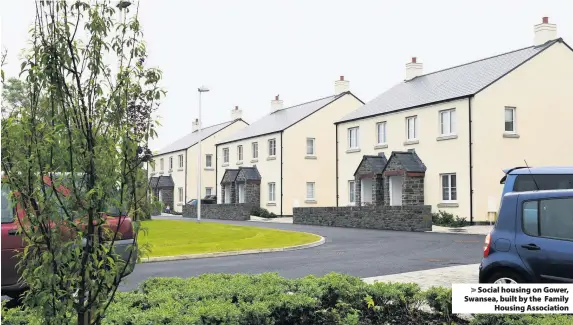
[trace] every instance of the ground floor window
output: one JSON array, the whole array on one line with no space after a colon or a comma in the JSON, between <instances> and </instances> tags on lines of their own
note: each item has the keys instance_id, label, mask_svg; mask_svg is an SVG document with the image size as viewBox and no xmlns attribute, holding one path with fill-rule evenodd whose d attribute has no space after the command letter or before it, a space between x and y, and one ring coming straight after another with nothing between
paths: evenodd
<instances>
[{"instance_id":1,"label":"ground floor window","mask_svg":"<svg viewBox=\"0 0 573 325\"><path fill-rule=\"evenodd\" d=\"M179 202L183 202L183 189L184 188L180 187L178 189L178 200Z\"/></svg>"},{"instance_id":2,"label":"ground floor window","mask_svg":"<svg viewBox=\"0 0 573 325\"><path fill-rule=\"evenodd\" d=\"M206 195L212 195L212 187L206 187L205 190Z\"/></svg>"},{"instance_id":3,"label":"ground floor window","mask_svg":"<svg viewBox=\"0 0 573 325\"><path fill-rule=\"evenodd\" d=\"M348 182L348 187L349 203L354 204L355 202L355 182L356 181L352 180Z\"/></svg>"},{"instance_id":4,"label":"ground floor window","mask_svg":"<svg viewBox=\"0 0 573 325\"><path fill-rule=\"evenodd\" d=\"M314 200L315 198L315 183L313 182L307 182L306 185L306 199L309 200Z\"/></svg>"},{"instance_id":5,"label":"ground floor window","mask_svg":"<svg viewBox=\"0 0 573 325\"><path fill-rule=\"evenodd\" d=\"M275 202L276 192L276 184L273 182L269 183L268 184L268 201L271 202Z\"/></svg>"},{"instance_id":6,"label":"ground floor window","mask_svg":"<svg viewBox=\"0 0 573 325\"><path fill-rule=\"evenodd\" d=\"M442 197L442 201L447 201L445 202L453 201L457 201L457 183L456 174L454 173L451 173L447 174L442 174L441 177Z\"/></svg>"}]
</instances>

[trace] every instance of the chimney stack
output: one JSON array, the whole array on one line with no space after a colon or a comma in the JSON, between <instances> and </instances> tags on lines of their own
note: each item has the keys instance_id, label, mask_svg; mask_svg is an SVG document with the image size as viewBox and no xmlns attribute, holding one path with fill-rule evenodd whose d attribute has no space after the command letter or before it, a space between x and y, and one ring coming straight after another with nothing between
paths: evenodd
<instances>
[{"instance_id":1,"label":"chimney stack","mask_svg":"<svg viewBox=\"0 0 573 325\"><path fill-rule=\"evenodd\" d=\"M283 101L279 99L279 95L276 95L274 100L271 101L271 113L273 113L279 110L283 109Z\"/></svg>"},{"instance_id":2,"label":"chimney stack","mask_svg":"<svg viewBox=\"0 0 573 325\"><path fill-rule=\"evenodd\" d=\"M534 45L537 46L542 45L549 41L557 39L557 28L555 24L549 24L549 17L542 17L542 23L538 24L534 26Z\"/></svg>"},{"instance_id":3,"label":"chimney stack","mask_svg":"<svg viewBox=\"0 0 573 325\"><path fill-rule=\"evenodd\" d=\"M194 132L198 130L199 128L199 119L196 118L193 122L192 125L192 132Z\"/></svg>"},{"instance_id":4,"label":"chimney stack","mask_svg":"<svg viewBox=\"0 0 573 325\"><path fill-rule=\"evenodd\" d=\"M339 80L336 80L335 83L335 94L338 95L342 93L347 92L350 90L349 85L349 81L345 80L344 77L345 76L340 76Z\"/></svg>"},{"instance_id":5,"label":"chimney stack","mask_svg":"<svg viewBox=\"0 0 573 325\"><path fill-rule=\"evenodd\" d=\"M405 81L408 81L422 75L423 73L423 64L418 62L416 57L412 57L411 62L407 63L406 66L406 70Z\"/></svg>"},{"instance_id":6,"label":"chimney stack","mask_svg":"<svg viewBox=\"0 0 573 325\"><path fill-rule=\"evenodd\" d=\"M238 106L234 106L236 107L231 111L231 120L234 121L242 118L242 110L240 110Z\"/></svg>"}]
</instances>

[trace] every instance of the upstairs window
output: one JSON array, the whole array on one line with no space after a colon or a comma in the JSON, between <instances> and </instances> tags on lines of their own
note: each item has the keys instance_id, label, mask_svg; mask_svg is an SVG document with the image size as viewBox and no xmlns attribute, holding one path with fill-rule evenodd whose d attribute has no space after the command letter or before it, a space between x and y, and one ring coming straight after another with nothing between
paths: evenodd
<instances>
[{"instance_id":1,"label":"upstairs window","mask_svg":"<svg viewBox=\"0 0 573 325\"><path fill-rule=\"evenodd\" d=\"M348 148L351 149L355 149L359 148L359 138L358 140L359 133L359 129L358 127L348 128Z\"/></svg>"},{"instance_id":2,"label":"upstairs window","mask_svg":"<svg viewBox=\"0 0 573 325\"><path fill-rule=\"evenodd\" d=\"M450 135L452 135L456 133L456 113L455 109L451 109L449 110L441 111L440 114L440 134L445 136Z\"/></svg>"}]
</instances>

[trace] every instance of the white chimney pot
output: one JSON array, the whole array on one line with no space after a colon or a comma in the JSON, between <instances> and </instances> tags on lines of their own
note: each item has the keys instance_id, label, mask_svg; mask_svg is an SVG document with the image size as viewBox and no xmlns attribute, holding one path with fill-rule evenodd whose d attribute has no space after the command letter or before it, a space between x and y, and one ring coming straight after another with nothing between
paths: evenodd
<instances>
[{"instance_id":1,"label":"white chimney pot","mask_svg":"<svg viewBox=\"0 0 573 325\"><path fill-rule=\"evenodd\" d=\"M542 45L549 41L557 39L557 28L556 24L551 24L548 17L542 17L542 23L538 24L534 26L534 42L535 46Z\"/></svg>"},{"instance_id":2,"label":"white chimney pot","mask_svg":"<svg viewBox=\"0 0 573 325\"><path fill-rule=\"evenodd\" d=\"M423 64L418 62L416 57L412 57L412 58L411 62L407 63L406 66L405 80L408 81L413 79L423 74Z\"/></svg>"},{"instance_id":3,"label":"white chimney pot","mask_svg":"<svg viewBox=\"0 0 573 325\"><path fill-rule=\"evenodd\" d=\"M234 121L242 118L242 110L237 106L235 106L235 108L231 110L231 120Z\"/></svg>"},{"instance_id":4,"label":"white chimney pot","mask_svg":"<svg viewBox=\"0 0 573 325\"><path fill-rule=\"evenodd\" d=\"M350 90L349 85L349 81L345 80L344 77L345 76L340 76L339 80L336 80L335 83L335 94L338 95L342 93L347 92Z\"/></svg>"},{"instance_id":5,"label":"white chimney pot","mask_svg":"<svg viewBox=\"0 0 573 325\"><path fill-rule=\"evenodd\" d=\"M271 113L273 113L279 110L283 109L283 101L279 99L279 95L276 95L274 100L271 101Z\"/></svg>"},{"instance_id":6,"label":"white chimney pot","mask_svg":"<svg viewBox=\"0 0 573 325\"><path fill-rule=\"evenodd\" d=\"M198 130L199 128L199 121L200 120L196 119L192 122L192 132L194 132Z\"/></svg>"}]
</instances>

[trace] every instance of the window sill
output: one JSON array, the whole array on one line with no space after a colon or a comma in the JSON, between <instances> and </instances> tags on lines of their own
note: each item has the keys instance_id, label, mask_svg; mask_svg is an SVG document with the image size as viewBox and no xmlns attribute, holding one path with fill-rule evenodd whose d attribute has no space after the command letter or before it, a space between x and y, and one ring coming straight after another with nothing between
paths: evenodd
<instances>
[{"instance_id":1,"label":"window sill","mask_svg":"<svg viewBox=\"0 0 573 325\"><path fill-rule=\"evenodd\" d=\"M274 202L269 202L265 205L268 206L276 206L276 203Z\"/></svg>"},{"instance_id":2,"label":"window sill","mask_svg":"<svg viewBox=\"0 0 573 325\"><path fill-rule=\"evenodd\" d=\"M419 144L419 140L408 140L404 142L403 145L407 146L408 145L412 145Z\"/></svg>"},{"instance_id":3,"label":"window sill","mask_svg":"<svg viewBox=\"0 0 573 325\"><path fill-rule=\"evenodd\" d=\"M172 173L173 171L174 170L170 169L169 168L168 173Z\"/></svg>"},{"instance_id":4,"label":"window sill","mask_svg":"<svg viewBox=\"0 0 573 325\"><path fill-rule=\"evenodd\" d=\"M306 154L305 159L313 160L315 160L318 158L314 155L307 155Z\"/></svg>"},{"instance_id":5,"label":"window sill","mask_svg":"<svg viewBox=\"0 0 573 325\"><path fill-rule=\"evenodd\" d=\"M510 133L506 132L504 133L503 134L503 138L520 138L520 135L516 133Z\"/></svg>"},{"instance_id":6,"label":"window sill","mask_svg":"<svg viewBox=\"0 0 573 325\"><path fill-rule=\"evenodd\" d=\"M226 167L229 166L229 163L224 163L223 162L222 167Z\"/></svg>"},{"instance_id":7,"label":"window sill","mask_svg":"<svg viewBox=\"0 0 573 325\"><path fill-rule=\"evenodd\" d=\"M276 160L276 156L269 156L268 158L267 156L267 161L274 160Z\"/></svg>"},{"instance_id":8,"label":"window sill","mask_svg":"<svg viewBox=\"0 0 573 325\"><path fill-rule=\"evenodd\" d=\"M459 204L455 202L442 202L444 203L440 203L436 206L439 208L450 208L459 207Z\"/></svg>"},{"instance_id":9,"label":"window sill","mask_svg":"<svg viewBox=\"0 0 573 325\"><path fill-rule=\"evenodd\" d=\"M214 168L212 167L206 167L205 166L204 171L214 171Z\"/></svg>"},{"instance_id":10,"label":"window sill","mask_svg":"<svg viewBox=\"0 0 573 325\"><path fill-rule=\"evenodd\" d=\"M184 171L184 169L182 168L180 168L176 171Z\"/></svg>"},{"instance_id":11,"label":"window sill","mask_svg":"<svg viewBox=\"0 0 573 325\"><path fill-rule=\"evenodd\" d=\"M457 134L454 134L450 135L442 135L436 138L437 141L442 141L456 139L458 138Z\"/></svg>"},{"instance_id":12,"label":"window sill","mask_svg":"<svg viewBox=\"0 0 573 325\"><path fill-rule=\"evenodd\" d=\"M362 150L359 148L350 148L352 149L348 149L347 148L346 153L352 153L359 152Z\"/></svg>"},{"instance_id":13,"label":"window sill","mask_svg":"<svg viewBox=\"0 0 573 325\"><path fill-rule=\"evenodd\" d=\"M183 204L182 203L178 203L175 205L179 206L183 206Z\"/></svg>"},{"instance_id":14,"label":"window sill","mask_svg":"<svg viewBox=\"0 0 573 325\"><path fill-rule=\"evenodd\" d=\"M151 171L150 176L153 176L157 174L156 172L152 172Z\"/></svg>"},{"instance_id":15,"label":"window sill","mask_svg":"<svg viewBox=\"0 0 573 325\"><path fill-rule=\"evenodd\" d=\"M386 149L388 148L388 144L378 144L374 146L374 149Z\"/></svg>"},{"instance_id":16,"label":"window sill","mask_svg":"<svg viewBox=\"0 0 573 325\"><path fill-rule=\"evenodd\" d=\"M162 175L165 173L162 171L161 171L157 174Z\"/></svg>"},{"instance_id":17,"label":"window sill","mask_svg":"<svg viewBox=\"0 0 573 325\"><path fill-rule=\"evenodd\" d=\"M254 163L258 162L258 158L255 158L253 159L249 162Z\"/></svg>"},{"instance_id":18,"label":"window sill","mask_svg":"<svg viewBox=\"0 0 573 325\"><path fill-rule=\"evenodd\" d=\"M316 204L317 202L316 200L312 199L307 199L303 202L310 204Z\"/></svg>"},{"instance_id":19,"label":"window sill","mask_svg":"<svg viewBox=\"0 0 573 325\"><path fill-rule=\"evenodd\" d=\"M238 161L237 160L236 165L242 165L243 163L243 161Z\"/></svg>"}]
</instances>

